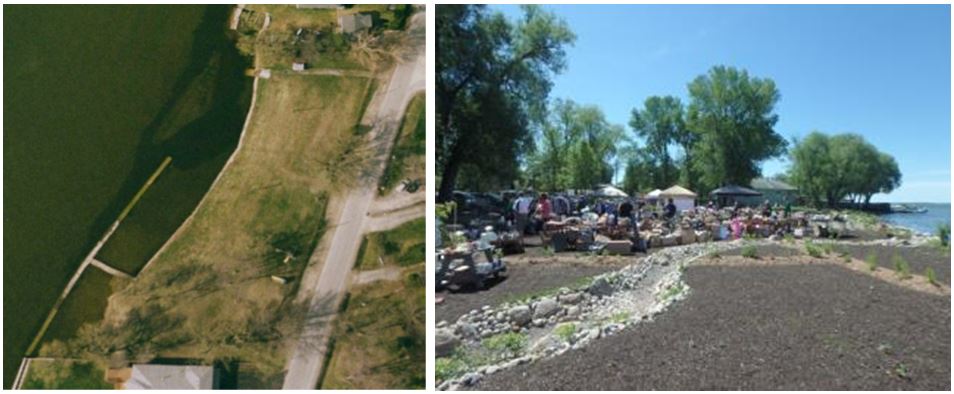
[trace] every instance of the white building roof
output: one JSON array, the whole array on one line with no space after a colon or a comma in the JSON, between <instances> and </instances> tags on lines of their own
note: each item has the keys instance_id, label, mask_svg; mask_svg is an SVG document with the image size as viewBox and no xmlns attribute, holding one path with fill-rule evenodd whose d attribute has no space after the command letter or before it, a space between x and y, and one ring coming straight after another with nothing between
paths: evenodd
<instances>
[{"instance_id":1,"label":"white building roof","mask_svg":"<svg viewBox=\"0 0 954 394\"><path fill-rule=\"evenodd\" d=\"M212 366L175 365L134 364L132 368L131 376L124 385L124 389L214 389L214 370Z\"/></svg>"}]
</instances>

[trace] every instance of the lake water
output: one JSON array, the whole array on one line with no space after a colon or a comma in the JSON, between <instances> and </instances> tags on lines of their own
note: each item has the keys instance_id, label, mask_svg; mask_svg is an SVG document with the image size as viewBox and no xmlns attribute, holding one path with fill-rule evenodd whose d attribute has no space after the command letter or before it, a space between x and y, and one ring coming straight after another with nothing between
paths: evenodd
<instances>
[{"instance_id":1,"label":"lake water","mask_svg":"<svg viewBox=\"0 0 954 394\"><path fill-rule=\"evenodd\" d=\"M945 223L951 225L951 205L948 203L910 203L907 205L912 205L927 208L927 213L892 214L880 215L882 219L890 223L912 229L919 232L934 234L939 224Z\"/></svg>"},{"instance_id":2,"label":"lake water","mask_svg":"<svg viewBox=\"0 0 954 394\"><path fill-rule=\"evenodd\" d=\"M226 29L231 6L36 6L8 5L4 7L4 229L4 387L10 386L24 352L69 278L98 239L166 156L172 156L172 164L149 190L97 258L135 274L196 206L236 144L249 106L252 80L243 74L251 63L236 52ZM68 300L47 336L66 338L79 324L100 318L109 292L108 281L98 280L80 280L82 300Z\"/></svg>"}]
</instances>

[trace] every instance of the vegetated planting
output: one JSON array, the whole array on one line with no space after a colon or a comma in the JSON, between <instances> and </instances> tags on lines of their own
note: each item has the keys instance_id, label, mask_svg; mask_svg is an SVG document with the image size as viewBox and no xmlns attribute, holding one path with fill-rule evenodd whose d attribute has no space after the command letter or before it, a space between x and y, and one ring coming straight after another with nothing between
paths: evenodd
<instances>
[{"instance_id":1,"label":"vegetated planting","mask_svg":"<svg viewBox=\"0 0 954 394\"><path fill-rule=\"evenodd\" d=\"M379 184L379 194L386 195L401 181L418 182L422 181L424 176L426 145L426 98L423 93L414 97L408 105L405 115L385 170L381 177Z\"/></svg>"},{"instance_id":2,"label":"vegetated planting","mask_svg":"<svg viewBox=\"0 0 954 394\"><path fill-rule=\"evenodd\" d=\"M239 361L264 380L281 373L287 358L285 341L296 336L304 313L293 301L301 274L315 245L325 230L325 207L328 196L341 187L323 160L335 156L350 146L366 89L371 83L367 78L275 75L271 79L259 81L257 101L240 149L192 217L137 279L111 297L104 322L83 326L74 340L46 345L40 354L80 357L104 367L111 353L123 350L130 361L145 362L157 357L191 358L206 361ZM339 178L347 175L348 168L336 168Z\"/></svg>"}]
</instances>

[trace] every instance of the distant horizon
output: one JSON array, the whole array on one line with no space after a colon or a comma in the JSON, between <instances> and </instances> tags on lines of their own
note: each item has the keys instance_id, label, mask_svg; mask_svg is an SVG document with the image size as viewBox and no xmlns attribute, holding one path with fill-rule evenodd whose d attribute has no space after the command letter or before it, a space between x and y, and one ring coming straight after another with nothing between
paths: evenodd
<instances>
[{"instance_id":1,"label":"distant horizon","mask_svg":"<svg viewBox=\"0 0 954 394\"><path fill-rule=\"evenodd\" d=\"M876 194L871 201L896 203L915 201L951 204L951 45L950 5L546 5L542 6L565 20L578 37L574 46L567 49L567 69L555 77L550 99L571 99L580 104L599 105L610 123L621 125L633 136L628 124L631 110L652 95L673 95L688 104L687 83L713 66L726 65L745 69L754 77L774 79L782 95L775 112L780 118L774 129L787 140L802 138L814 130L830 134L852 132L860 134L880 150L896 157L902 174L901 186L888 194ZM789 164L785 156L762 162L762 175L768 177L785 172ZM490 5L513 20L522 14L517 5Z\"/></svg>"}]
</instances>

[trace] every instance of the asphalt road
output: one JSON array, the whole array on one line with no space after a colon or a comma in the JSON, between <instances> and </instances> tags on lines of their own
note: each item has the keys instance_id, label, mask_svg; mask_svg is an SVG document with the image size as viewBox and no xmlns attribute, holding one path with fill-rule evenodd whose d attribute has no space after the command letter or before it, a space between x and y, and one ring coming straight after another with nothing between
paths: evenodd
<instances>
[{"instance_id":1,"label":"asphalt road","mask_svg":"<svg viewBox=\"0 0 954 394\"><path fill-rule=\"evenodd\" d=\"M386 160L373 160L376 166L366 179L348 193L340 212L339 221L332 226L331 243L326 253L320 249L315 251L326 256L320 266L320 275L310 295L310 310L302 333L288 363L283 389L315 389L322 370L333 320L346 289L350 273L359 248L368 213L376 194L376 181L383 169ZM412 37L413 47L395 68L378 109L371 135L372 141L383 141L383 146L378 152L379 156L386 158L408 103L417 92L425 89L425 56L424 35L425 13L419 12L413 16L409 27Z\"/></svg>"}]
</instances>

